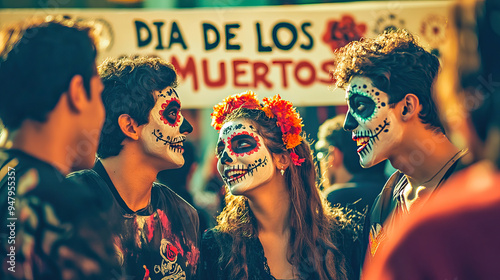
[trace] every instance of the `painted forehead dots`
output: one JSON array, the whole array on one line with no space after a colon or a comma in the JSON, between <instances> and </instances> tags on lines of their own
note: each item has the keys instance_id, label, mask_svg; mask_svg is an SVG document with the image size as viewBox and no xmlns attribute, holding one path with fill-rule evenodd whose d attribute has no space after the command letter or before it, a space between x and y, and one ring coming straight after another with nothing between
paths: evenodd
<instances>
[{"instance_id":1,"label":"painted forehead dots","mask_svg":"<svg viewBox=\"0 0 500 280\"><path fill-rule=\"evenodd\" d=\"M167 96L170 97L173 95L178 99L179 97L177 93L174 88L168 87L169 88L164 91L166 92L161 91L159 92L158 97L168 98L167 97Z\"/></svg>"},{"instance_id":2,"label":"painted forehead dots","mask_svg":"<svg viewBox=\"0 0 500 280\"><path fill-rule=\"evenodd\" d=\"M233 131L241 129L246 129L246 126L243 124L239 124L235 125L226 127L222 132L222 135L226 135ZM251 126L250 127L253 131L253 127Z\"/></svg>"},{"instance_id":3,"label":"painted forehead dots","mask_svg":"<svg viewBox=\"0 0 500 280\"><path fill-rule=\"evenodd\" d=\"M368 86L365 84L364 84L361 86L354 85L352 86L353 90L355 87L359 93L357 92L356 93L360 94L366 96L367 96L363 94L368 94L368 98L369 97L373 99L371 100L375 100L373 101L378 104L377 108L380 109L382 108L380 107L385 107L387 104L384 102L380 102L380 90L377 89L372 86ZM362 91L366 89L366 93Z\"/></svg>"},{"instance_id":4,"label":"painted forehead dots","mask_svg":"<svg viewBox=\"0 0 500 280\"><path fill-rule=\"evenodd\" d=\"M348 93L349 95L349 102L351 106L353 116L357 117L358 120L365 122L369 121L373 119L377 113L379 109L386 106L386 103L380 101L380 92L379 90L365 84L359 86L357 85L352 85L352 86ZM352 106L356 95L365 97L370 99L374 103L373 110L369 116L362 116L357 110L357 105Z\"/></svg>"}]
</instances>

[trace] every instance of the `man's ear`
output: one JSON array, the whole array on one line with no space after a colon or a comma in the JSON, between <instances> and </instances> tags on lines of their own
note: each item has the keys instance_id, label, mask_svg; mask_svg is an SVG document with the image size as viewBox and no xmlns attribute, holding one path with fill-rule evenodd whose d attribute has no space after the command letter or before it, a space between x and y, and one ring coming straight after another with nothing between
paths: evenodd
<instances>
[{"instance_id":1,"label":"man's ear","mask_svg":"<svg viewBox=\"0 0 500 280\"><path fill-rule=\"evenodd\" d=\"M403 121L407 121L411 119L416 116L417 117L421 110L421 105L418 98L415 94L410 93L405 96L403 100L401 100L401 104L400 109L399 107L401 117Z\"/></svg>"},{"instance_id":2,"label":"man's ear","mask_svg":"<svg viewBox=\"0 0 500 280\"><path fill-rule=\"evenodd\" d=\"M74 75L71 80L67 92L69 107L74 111L78 113L82 111L89 103L86 91L84 86L83 77L80 75Z\"/></svg>"},{"instance_id":3,"label":"man's ear","mask_svg":"<svg viewBox=\"0 0 500 280\"><path fill-rule=\"evenodd\" d=\"M123 133L128 137L134 140L138 140L139 138L139 131L137 123L130 115L126 114L121 114L118 118L118 123Z\"/></svg>"},{"instance_id":4,"label":"man's ear","mask_svg":"<svg viewBox=\"0 0 500 280\"><path fill-rule=\"evenodd\" d=\"M286 153L281 153L283 154L273 154L273 159L274 163L278 169L282 170L286 170L288 168L291 159L289 157Z\"/></svg>"}]
</instances>

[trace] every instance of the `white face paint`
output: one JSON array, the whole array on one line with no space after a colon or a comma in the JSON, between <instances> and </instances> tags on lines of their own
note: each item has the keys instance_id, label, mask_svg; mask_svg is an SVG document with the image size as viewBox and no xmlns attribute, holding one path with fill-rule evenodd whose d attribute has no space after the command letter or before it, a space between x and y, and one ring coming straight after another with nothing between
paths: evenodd
<instances>
[{"instance_id":1,"label":"white face paint","mask_svg":"<svg viewBox=\"0 0 500 280\"><path fill-rule=\"evenodd\" d=\"M233 195L241 195L248 191L256 188L269 181L275 173L275 168L271 154L265 145L263 139L257 132L253 124L246 120L235 120L224 124L220 131L219 138L217 146L218 170L221 176Z\"/></svg>"},{"instance_id":2,"label":"white face paint","mask_svg":"<svg viewBox=\"0 0 500 280\"><path fill-rule=\"evenodd\" d=\"M346 98L348 102L349 109L344 126L345 129L352 130L353 134L353 140L357 142L357 151L360 158L361 165L366 168L370 167L388 158L401 141L402 137L402 129L400 120L397 118L393 109L389 107L389 96L384 92L374 86L371 79L360 76L355 76L351 81L346 91Z\"/></svg>"},{"instance_id":3,"label":"white face paint","mask_svg":"<svg viewBox=\"0 0 500 280\"><path fill-rule=\"evenodd\" d=\"M152 93L156 96L156 103L150 112L149 121L142 130L141 137L144 147L146 153L166 161L166 168L176 168L181 167L184 163L183 150L183 143L186 139L186 135L192 131L192 127L188 121L184 119L181 113L181 104L175 89L168 87L161 91Z\"/></svg>"}]
</instances>

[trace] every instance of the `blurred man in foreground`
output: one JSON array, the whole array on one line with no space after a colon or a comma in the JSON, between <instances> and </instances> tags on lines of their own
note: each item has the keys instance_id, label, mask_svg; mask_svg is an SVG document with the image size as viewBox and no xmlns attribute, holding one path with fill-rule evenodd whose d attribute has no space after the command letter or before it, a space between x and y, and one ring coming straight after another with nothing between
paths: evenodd
<instances>
[{"instance_id":1,"label":"blurred man in foreground","mask_svg":"<svg viewBox=\"0 0 500 280\"><path fill-rule=\"evenodd\" d=\"M438 90L437 99L444 119L455 142L470 147L469 167L453 175L436 195L431 198L425 209L399 224L393 236L374 261L367 269L366 279L498 279L500 272L499 260L500 256L500 225L498 221L500 216L500 122L500 58L497 53L500 48L500 33L497 25L500 20L500 2L464 0L452 8L451 27L448 44L444 52L444 68L438 80Z\"/></svg>"},{"instance_id":2,"label":"blurred man in foreground","mask_svg":"<svg viewBox=\"0 0 500 280\"><path fill-rule=\"evenodd\" d=\"M112 261L114 256L110 233L101 215L102 206L90 188L63 180L64 176L74 170L91 167L94 161L98 140L105 115L101 97L103 86L96 70L96 43L90 27L68 19L48 17L44 20L35 20L14 25L2 30L0 52L0 117L10 137L0 150L0 218L4 225L0 229L0 253L2 260L1 279L108 279L117 272Z\"/></svg>"}]
</instances>

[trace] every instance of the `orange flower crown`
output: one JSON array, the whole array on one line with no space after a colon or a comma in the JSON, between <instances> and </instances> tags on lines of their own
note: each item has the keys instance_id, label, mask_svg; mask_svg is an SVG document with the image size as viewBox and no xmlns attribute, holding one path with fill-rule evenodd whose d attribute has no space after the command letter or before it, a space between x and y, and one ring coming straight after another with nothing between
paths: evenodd
<instances>
[{"instance_id":1,"label":"orange flower crown","mask_svg":"<svg viewBox=\"0 0 500 280\"><path fill-rule=\"evenodd\" d=\"M302 131L302 119L291 102L281 99L279 93L271 98L263 98L263 105L260 104L255 94L250 90L245 92L227 97L220 103L214 106L214 110L211 115L212 119L211 125L217 130L221 129L224 121L228 114L239 108L257 109L264 111L267 117L276 119L277 126L281 129L283 142L287 149L293 149L297 146L302 142L302 138L300 135ZM290 153L294 164L300 166L306 159L300 159L296 153L292 150Z\"/></svg>"}]
</instances>

